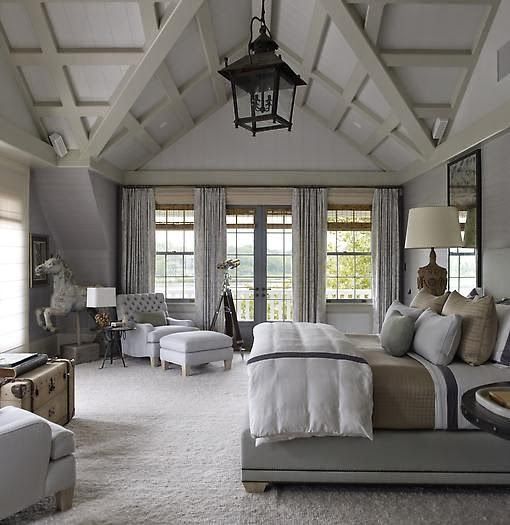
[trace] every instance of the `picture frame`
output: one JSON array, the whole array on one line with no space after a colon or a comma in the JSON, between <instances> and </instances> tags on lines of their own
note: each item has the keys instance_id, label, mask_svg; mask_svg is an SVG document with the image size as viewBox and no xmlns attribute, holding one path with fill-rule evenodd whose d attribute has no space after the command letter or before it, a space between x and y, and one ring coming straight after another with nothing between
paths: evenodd
<instances>
[{"instance_id":1,"label":"picture frame","mask_svg":"<svg viewBox=\"0 0 510 525\"><path fill-rule=\"evenodd\" d=\"M49 257L49 240L48 236L39 234L30 234L30 240L29 244L30 252L30 288L48 285L49 281L47 274L40 275L36 275L35 272L36 267L46 261Z\"/></svg>"},{"instance_id":2,"label":"picture frame","mask_svg":"<svg viewBox=\"0 0 510 525\"><path fill-rule=\"evenodd\" d=\"M460 221L464 244L464 252L468 249L473 250L476 268L476 287L482 287L482 218L481 185L481 149L477 148L454 159L447 163L447 189L448 205L455 206L459 209L459 217L464 213L464 219ZM458 254L459 250L449 248L449 274L451 274L451 256ZM465 277L460 271L459 278ZM470 256L466 252L463 256Z\"/></svg>"}]
</instances>

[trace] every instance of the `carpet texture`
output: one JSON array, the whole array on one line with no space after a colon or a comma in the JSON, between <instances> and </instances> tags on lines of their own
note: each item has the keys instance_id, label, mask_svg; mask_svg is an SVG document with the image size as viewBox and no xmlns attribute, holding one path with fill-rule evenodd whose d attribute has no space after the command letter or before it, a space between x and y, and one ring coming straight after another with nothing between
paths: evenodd
<instances>
[{"instance_id":1,"label":"carpet texture","mask_svg":"<svg viewBox=\"0 0 510 525\"><path fill-rule=\"evenodd\" d=\"M78 478L73 509L64 513L54 513L54 498L48 498L2 523L115 524L179 524L183 523L252 524L447 524L509 523L510 488L413 487L336 485L332 486L279 485L260 495L246 494L240 482L240 432L246 406L246 367L236 355L232 370L225 373L219 362L195 369L193 377L181 378L179 370L152 369L146 359L127 359L128 368L123 369L119 361L98 371L98 363L81 364L76 369L76 416L68 426L76 434Z\"/></svg>"}]
</instances>

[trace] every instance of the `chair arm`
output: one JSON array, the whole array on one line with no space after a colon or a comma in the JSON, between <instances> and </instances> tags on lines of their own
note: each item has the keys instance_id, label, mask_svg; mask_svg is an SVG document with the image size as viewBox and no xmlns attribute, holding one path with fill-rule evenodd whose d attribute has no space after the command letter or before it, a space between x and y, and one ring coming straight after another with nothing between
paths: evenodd
<instances>
[{"instance_id":1,"label":"chair arm","mask_svg":"<svg viewBox=\"0 0 510 525\"><path fill-rule=\"evenodd\" d=\"M122 349L124 354L136 357L137 356L143 356L147 355L145 351L147 343L148 334L154 330L154 325L147 323L135 323L131 325L136 329L125 332L125 338L122 338Z\"/></svg>"},{"instance_id":2,"label":"chair arm","mask_svg":"<svg viewBox=\"0 0 510 525\"><path fill-rule=\"evenodd\" d=\"M195 325L193 321L191 320L184 320L176 319L171 317L167 317L167 325L183 326L194 327Z\"/></svg>"}]
</instances>

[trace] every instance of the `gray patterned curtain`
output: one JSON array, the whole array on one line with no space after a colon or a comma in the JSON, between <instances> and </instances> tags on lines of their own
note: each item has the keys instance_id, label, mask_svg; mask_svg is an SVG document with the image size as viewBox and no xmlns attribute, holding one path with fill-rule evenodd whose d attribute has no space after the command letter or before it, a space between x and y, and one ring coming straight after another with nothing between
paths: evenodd
<instances>
[{"instance_id":1,"label":"gray patterned curtain","mask_svg":"<svg viewBox=\"0 0 510 525\"><path fill-rule=\"evenodd\" d=\"M292 264L293 286L293 321L316 322L325 322L326 316L326 297L325 293L326 279L327 233L327 190L323 188L295 188L293 192L292 209L292 237L293 247Z\"/></svg>"},{"instance_id":2,"label":"gray patterned curtain","mask_svg":"<svg viewBox=\"0 0 510 525\"><path fill-rule=\"evenodd\" d=\"M401 192L399 188L375 189L373 198L372 213L372 282L374 317L374 332L379 333L386 311L393 301L400 298L400 282L401 278L400 271L400 253L401 249L400 236L400 196Z\"/></svg>"},{"instance_id":3,"label":"gray patterned curtain","mask_svg":"<svg viewBox=\"0 0 510 525\"><path fill-rule=\"evenodd\" d=\"M145 188L122 188L121 207L121 272L120 281L121 293L149 293L154 291L155 259L155 198L153 188Z\"/></svg>"},{"instance_id":4,"label":"gray patterned curtain","mask_svg":"<svg viewBox=\"0 0 510 525\"><path fill-rule=\"evenodd\" d=\"M220 295L223 276L222 272L217 269L217 264L225 260L226 256L226 200L224 188L211 187L213 188L196 188L194 198L195 236L195 303L197 315L197 325L202 328L207 329L213 317ZM223 327L223 315L221 311L216 328L221 331Z\"/></svg>"}]
</instances>

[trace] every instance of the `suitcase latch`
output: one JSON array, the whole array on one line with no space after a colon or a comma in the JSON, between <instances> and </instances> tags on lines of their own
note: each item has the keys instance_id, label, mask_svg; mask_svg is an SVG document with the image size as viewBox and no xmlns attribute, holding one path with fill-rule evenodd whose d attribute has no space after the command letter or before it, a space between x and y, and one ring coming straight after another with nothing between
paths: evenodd
<instances>
[{"instance_id":1,"label":"suitcase latch","mask_svg":"<svg viewBox=\"0 0 510 525\"><path fill-rule=\"evenodd\" d=\"M49 393L50 393L55 390L56 386L55 387L55 382L53 378L50 378L49 385Z\"/></svg>"}]
</instances>

